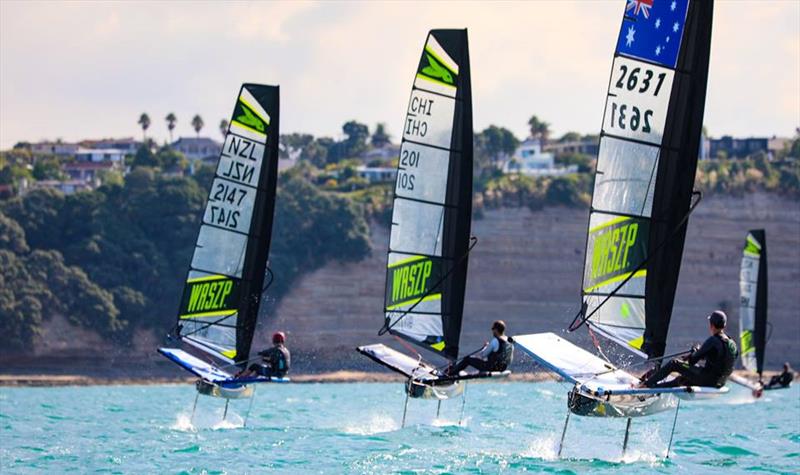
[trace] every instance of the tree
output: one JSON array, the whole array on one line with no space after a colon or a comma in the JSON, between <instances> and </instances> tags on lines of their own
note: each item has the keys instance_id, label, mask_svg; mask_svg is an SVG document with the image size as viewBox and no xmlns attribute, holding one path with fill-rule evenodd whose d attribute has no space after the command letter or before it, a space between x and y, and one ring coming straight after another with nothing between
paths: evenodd
<instances>
[{"instance_id":1,"label":"tree","mask_svg":"<svg viewBox=\"0 0 800 475\"><path fill-rule=\"evenodd\" d=\"M519 145L519 141L510 130L499 126L491 125L480 133L481 137L480 144L483 148L491 160L498 161L513 155Z\"/></svg>"},{"instance_id":2,"label":"tree","mask_svg":"<svg viewBox=\"0 0 800 475\"><path fill-rule=\"evenodd\" d=\"M133 160L132 164L132 168L143 167L156 167L161 166L157 156L152 151L150 147L146 143L138 148Z\"/></svg>"},{"instance_id":3,"label":"tree","mask_svg":"<svg viewBox=\"0 0 800 475\"><path fill-rule=\"evenodd\" d=\"M579 133L570 131L561 136L558 140L559 143L576 142L581 140L581 136Z\"/></svg>"},{"instance_id":4,"label":"tree","mask_svg":"<svg viewBox=\"0 0 800 475\"><path fill-rule=\"evenodd\" d=\"M314 139L313 135L298 133L292 133L290 134L285 134L280 136L280 140L281 148L280 153L282 158L288 158L299 153L302 154L302 151L312 143Z\"/></svg>"},{"instance_id":5,"label":"tree","mask_svg":"<svg viewBox=\"0 0 800 475\"><path fill-rule=\"evenodd\" d=\"M201 130L204 126L204 124L203 120L199 114L193 117L191 121L192 126L196 132L199 139L199 134Z\"/></svg>"},{"instance_id":6,"label":"tree","mask_svg":"<svg viewBox=\"0 0 800 475\"><path fill-rule=\"evenodd\" d=\"M226 137L228 131L229 125L229 123L227 119L223 119L220 121L219 128L221 135L222 133L223 139Z\"/></svg>"},{"instance_id":7,"label":"tree","mask_svg":"<svg viewBox=\"0 0 800 475\"><path fill-rule=\"evenodd\" d=\"M386 132L386 127L384 123L378 123L373 134L371 138L371 143L373 147L380 148L390 143L391 136Z\"/></svg>"},{"instance_id":8,"label":"tree","mask_svg":"<svg viewBox=\"0 0 800 475\"><path fill-rule=\"evenodd\" d=\"M308 161L318 168L322 168L326 165L328 149L321 141L325 141L325 137L312 142L301 151L300 159ZM328 140L333 141L330 139L326 139Z\"/></svg>"},{"instance_id":9,"label":"tree","mask_svg":"<svg viewBox=\"0 0 800 475\"><path fill-rule=\"evenodd\" d=\"M549 123L542 121L535 115L534 115L529 119L528 124L530 128L531 137L539 139L543 148L550 134Z\"/></svg>"},{"instance_id":10,"label":"tree","mask_svg":"<svg viewBox=\"0 0 800 475\"><path fill-rule=\"evenodd\" d=\"M170 144L172 144L173 140L173 131L176 125L177 119L174 113L170 112L165 118L167 125L169 133L170 139Z\"/></svg>"},{"instance_id":11,"label":"tree","mask_svg":"<svg viewBox=\"0 0 800 475\"><path fill-rule=\"evenodd\" d=\"M347 136L342 145L344 145L341 158L353 158L358 156L366 150L366 142L369 137L369 130L367 126L354 120L351 120L344 124L342 128L343 132Z\"/></svg>"},{"instance_id":12,"label":"tree","mask_svg":"<svg viewBox=\"0 0 800 475\"><path fill-rule=\"evenodd\" d=\"M142 113L139 118L138 123L141 127L143 132L143 139L146 140L146 132L149 127L151 124L151 120L148 114L146 113Z\"/></svg>"}]
</instances>

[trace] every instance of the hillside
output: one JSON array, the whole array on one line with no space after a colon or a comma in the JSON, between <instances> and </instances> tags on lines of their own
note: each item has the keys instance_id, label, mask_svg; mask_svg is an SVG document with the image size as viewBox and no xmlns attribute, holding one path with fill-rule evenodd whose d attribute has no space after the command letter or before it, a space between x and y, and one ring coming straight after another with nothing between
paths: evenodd
<instances>
[{"instance_id":1,"label":"hillside","mask_svg":"<svg viewBox=\"0 0 800 475\"><path fill-rule=\"evenodd\" d=\"M782 198L774 194L756 193L742 198L715 196L705 199L691 219L674 313L669 346L680 349L705 338L707 328L704 316L717 307L726 307L731 318L731 332L738 335L738 276L744 233L750 228L763 227L767 230L769 259L769 316L774 329L767 350L768 367L775 367L787 358L800 367L800 242L800 206L797 201ZM506 208L485 212L483 219L473 222L473 232L480 240L470 258L462 352L478 348L487 337L491 320L505 319L512 333L562 330L577 310L586 226L587 210L558 207L548 207L534 213L525 208ZM263 325L267 329L280 328L288 331L299 364L321 369L330 369L340 363L346 366L369 368L370 362L353 351L355 345L376 342L389 342L391 338L375 335L382 321L381 315L387 230L372 226L372 255L359 263L330 264L302 278ZM584 330L575 334L576 340L586 336Z\"/></svg>"}]
</instances>

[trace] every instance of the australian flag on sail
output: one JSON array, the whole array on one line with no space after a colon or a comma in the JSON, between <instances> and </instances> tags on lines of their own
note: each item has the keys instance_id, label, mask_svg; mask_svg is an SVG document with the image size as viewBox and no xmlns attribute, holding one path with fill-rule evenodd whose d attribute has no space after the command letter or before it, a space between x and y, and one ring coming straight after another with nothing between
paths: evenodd
<instances>
[{"instance_id":1,"label":"australian flag on sail","mask_svg":"<svg viewBox=\"0 0 800 475\"><path fill-rule=\"evenodd\" d=\"M626 0L626 8L616 50L617 53L642 59L670 67L675 68L680 47L689 0Z\"/></svg>"}]
</instances>

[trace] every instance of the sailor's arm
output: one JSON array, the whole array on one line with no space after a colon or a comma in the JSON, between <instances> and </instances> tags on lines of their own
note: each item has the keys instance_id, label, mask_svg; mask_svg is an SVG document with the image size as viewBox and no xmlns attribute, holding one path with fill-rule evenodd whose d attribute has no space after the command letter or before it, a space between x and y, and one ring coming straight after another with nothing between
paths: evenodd
<instances>
[{"instance_id":1,"label":"sailor's arm","mask_svg":"<svg viewBox=\"0 0 800 475\"><path fill-rule=\"evenodd\" d=\"M689 357L688 361L690 365L694 365L698 362L703 359L713 350L715 341L714 337L709 337L698 350L693 352Z\"/></svg>"}]
</instances>

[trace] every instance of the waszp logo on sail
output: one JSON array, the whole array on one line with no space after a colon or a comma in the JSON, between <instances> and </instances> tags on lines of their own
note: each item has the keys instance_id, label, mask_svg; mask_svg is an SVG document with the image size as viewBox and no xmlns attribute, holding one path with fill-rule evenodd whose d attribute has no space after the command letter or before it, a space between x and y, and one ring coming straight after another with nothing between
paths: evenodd
<instances>
[{"instance_id":1,"label":"waszp logo on sail","mask_svg":"<svg viewBox=\"0 0 800 475\"><path fill-rule=\"evenodd\" d=\"M647 236L647 227L646 222L627 218L590 232L591 240L590 244L592 260L589 274L586 280L587 291L598 285L604 285L609 280L619 276L623 276L632 271L644 260L647 249L645 243Z\"/></svg>"},{"instance_id":2,"label":"waszp logo on sail","mask_svg":"<svg viewBox=\"0 0 800 475\"><path fill-rule=\"evenodd\" d=\"M231 279L223 278L218 279L208 280L196 282L189 281L184 296L184 302L183 309L186 316L202 313L214 311L230 309L235 302L234 296L236 288L235 282Z\"/></svg>"},{"instance_id":3,"label":"waszp logo on sail","mask_svg":"<svg viewBox=\"0 0 800 475\"><path fill-rule=\"evenodd\" d=\"M390 280L387 298L387 306L402 304L414 304L413 300L423 297L427 297L427 294L435 283L436 275L438 275L438 268L430 258L418 258L408 262L402 262L398 264L390 265Z\"/></svg>"}]
</instances>

